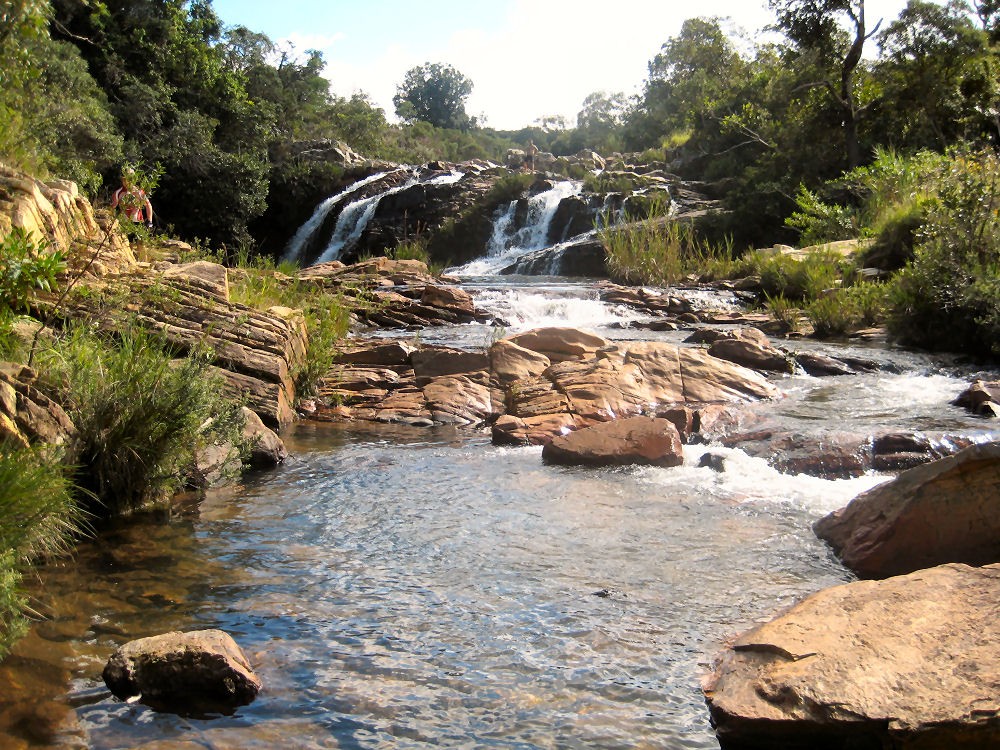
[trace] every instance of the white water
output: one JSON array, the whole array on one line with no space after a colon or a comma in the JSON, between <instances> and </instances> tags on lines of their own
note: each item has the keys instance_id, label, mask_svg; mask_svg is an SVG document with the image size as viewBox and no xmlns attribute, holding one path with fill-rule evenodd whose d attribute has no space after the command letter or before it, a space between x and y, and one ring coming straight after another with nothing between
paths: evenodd
<instances>
[{"instance_id":1,"label":"white water","mask_svg":"<svg viewBox=\"0 0 1000 750\"><path fill-rule=\"evenodd\" d=\"M306 243L320 227L331 211L348 197L367 185L377 181L391 173L388 172L379 172L352 184L343 191L328 198L319 204L309 219L300 227L289 241L282 259L286 261L297 262Z\"/></svg>"},{"instance_id":2,"label":"white water","mask_svg":"<svg viewBox=\"0 0 1000 750\"><path fill-rule=\"evenodd\" d=\"M622 305L610 305L598 299L595 292L583 296L576 294L553 295L550 291L533 291L526 289L508 288L502 289L486 290L475 294L476 306L507 323L506 329L511 332L523 331L541 327L562 327L569 326L594 330L627 324L646 317Z\"/></svg>"},{"instance_id":3,"label":"white water","mask_svg":"<svg viewBox=\"0 0 1000 750\"><path fill-rule=\"evenodd\" d=\"M515 228L515 219L518 201L513 201L496 215L492 234L486 250L486 256L454 269L449 269L449 273L462 277L496 275L501 269L510 265L518 258L528 253L543 249L546 245L552 220L561 202L565 199L580 194L582 190L582 183L578 181L565 181L557 183L550 189L528 199L527 215L523 227Z\"/></svg>"},{"instance_id":4,"label":"white water","mask_svg":"<svg viewBox=\"0 0 1000 750\"><path fill-rule=\"evenodd\" d=\"M359 239L371 220L382 200L391 195L399 193L421 183L428 185L441 185L452 184L461 180L464 176L463 172L453 171L443 175L438 175L428 180L424 180L415 174L405 182L376 195L355 201L346 206L339 217L330 241L316 261L316 264L337 260L345 250L349 250Z\"/></svg>"}]
</instances>

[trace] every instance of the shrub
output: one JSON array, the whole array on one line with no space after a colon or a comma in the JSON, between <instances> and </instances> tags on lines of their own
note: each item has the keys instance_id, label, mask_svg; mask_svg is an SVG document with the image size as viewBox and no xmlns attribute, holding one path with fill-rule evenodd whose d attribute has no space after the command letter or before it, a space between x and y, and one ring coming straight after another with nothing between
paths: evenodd
<instances>
[{"instance_id":1,"label":"shrub","mask_svg":"<svg viewBox=\"0 0 1000 750\"><path fill-rule=\"evenodd\" d=\"M851 207L823 202L817 194L801 186L795 200L800 210L793 213L786 221L787 225L800 231L800 243L805 246L857 237L859 232L859 219L857 210Z\"/></svg>"},{"instance_id":2,"label":"shrub","mask_svg":"<svg viewBox=\"0 0 1000 750\"><path fill-rule=\"evenodd\" d=\"M191 466L197 449L212 442L239 442L240 413L235 403L222 397L221 382L210 372L208 352L197 352L175 362L164 340L137 328L124 331L114 340L77 326L41 353L40 364L43 374L77 427L80 446L75 482L95 497L104 515L121 514L163 497L180 486L183 473Z\"/></svg>"},{"instance_id":3,"label":"shrub","mask_svg":"<svg viewBox=\"0 0 1000 750\"><path fill-rule=\"evenodd\" d=\"M765 304L772 317L788 331L794 331L798 330L799 322L799 311L797 307L783 295L771 296L765 295Z\"/></svg>"},{"instance_id":4,"label":"shrub","mask_svg":"<svg viewBox=\"0 0 1000 750\"><path fill-rule=\"evenodd\" d=\"M912 261L894 280L890 289L890 308L888 320L890 331L903 342L930 349L1000 354L1000 205L1000 157L989 151L968 153L957 150L941 175L936 198L931 205Z\"/></svg>"},{"instance_id":5,"label":"shrub","mask_svg":"<svg viewBox=\"0 0 1000 750\"><path fill-rule=\"evenodd\" d=\"M57 251L48 251L48 243L43 240L37 243L32 238L30 233L20 227L13 227L0 246L0 311L22 311L27 309L31 297L35 290L49 291L55 286L58 274L64 270L66 266L63 254Z\"/></svg>"},{"instance_id":6,"label":"shrub","mask_svg":"<svg viewBox=\"0 0 1000 750\"><path fill-rule=\"evenodd\" d=\"M858 318L856 307L850 297L846 294L846 290L839 290L812 300L806 307L806 314L814 328L814 335L818 338L825 338L843 335L857 326Z\"/></svg>"},{"instance_id":7,"label":"shrub","mask_svg":"<svg viewBox=\"0 0 1000 750\"><path fill-rule=\"evenodd\" d=\"M19 588L21 578L20 569L24 564L37 557L57 554L65 550L70 536L80 528L82 515L72 496L69 483L61 468L51 459L27 450L0 453L0 660L5 656L12 642L23 632L25 599Z\"/></svg>"}]
</instances>

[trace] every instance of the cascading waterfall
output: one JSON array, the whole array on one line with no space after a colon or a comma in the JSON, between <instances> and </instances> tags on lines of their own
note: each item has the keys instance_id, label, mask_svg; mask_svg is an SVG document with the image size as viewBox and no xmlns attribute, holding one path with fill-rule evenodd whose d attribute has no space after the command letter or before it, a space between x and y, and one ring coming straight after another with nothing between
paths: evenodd
<instances>
[{"instance_id":1,"label":"cascading waterfall","mask_svg":"<svg viewBox=\"0 0 1000 750\"><path fill-rule=\"evenodd\" d=\"M522 255L539 250L547 246L551 224L557 210L564 199L581 194L583 184L578 181L565 181L557 183L550 189L529 198L524 226L516 228L516 215L519 201L515 200L499 211L494 219L494 226L485 257L450 271L460 276L494 275L502 268L510 264Z\"/></svg>"},{"instance_id":2,"label":"cascading waterfall","mask_svg":"<svg viewBox=\"0 0 1000 750\"><path fill-rule=\"evenodd\" d=\"M351 185L344 190L328 198L319 204L309 219L300 227L289 241L282 257L283 261L298 262L303 250L319 229L331 211L349 197L368 185L382 179L392 173L388 172L378 172Z\"/></svg>"},{"instance_id":3,"label":"cascading waterfall","mask_svg":"<svg viewBox=\"0 0 1000 750\"><path fill-rule=\"evenodd\" d=\"M465 176L464 172L454 171L425 180L414 171L413 176L403 183L378 194L352 202L345 207L339 216L330 241L318 258L316 264L337 260L345 250L349 250L358 241L374 215L379 205L384 198L404 191L419 184L434 185L445 185L457 182Z\"/></svg>"}]
</instances>

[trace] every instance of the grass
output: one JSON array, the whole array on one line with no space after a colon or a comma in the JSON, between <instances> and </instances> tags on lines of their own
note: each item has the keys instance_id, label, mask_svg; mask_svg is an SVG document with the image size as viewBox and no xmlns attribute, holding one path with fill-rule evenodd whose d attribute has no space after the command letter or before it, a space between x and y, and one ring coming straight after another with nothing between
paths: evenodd
<instances>
[{"instance_id":1,"label":"grass","mask_svg":"<svg viewBox=\"0 0 1000 750\"><path fill-rule=\"evenodd\" d=\"M209 352L197 352L177 361L161 337L130 326L112 338L80 326L73 326L39 354L38 365L53 397L62 404L78 430L79 452L73 481L94 498L91 509L100 516L121 515L163 498L178 489L199 448L211 443L239 443L242 425L238 404L223 397L219 376L211 374Z\"/></svg>"},{"instance_id":2,"label":"grass","mask_svg":"<svg viewBox=\"0 0 1000 750\"><path fill-rule=\"evenodd\" d=\"M0 660L7 654L12 643L24 632L26 625L24 614L27 602L20 588L23 567L35 559L65 552L73 534L80 529L84 517L72 494L70 484L62 468L53 459L33 451L0 452Z\"/></svg>"}]
</instances>

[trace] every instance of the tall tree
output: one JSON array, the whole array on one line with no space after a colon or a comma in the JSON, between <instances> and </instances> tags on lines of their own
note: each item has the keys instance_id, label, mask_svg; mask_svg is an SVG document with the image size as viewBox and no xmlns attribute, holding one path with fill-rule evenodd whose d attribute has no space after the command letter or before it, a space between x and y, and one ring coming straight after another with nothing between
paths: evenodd
<instances>
[{"instance_id":1,"label":"tall tree","mask_svg":"<svg viewBox=\"0 0 1000 750\"><path fill-rule=\"evenodd\" d=\"M777 15L777 25L800 49L817 55L822 62L831 64L838 69L839 75L809 84L824 87L841 114L847 164L850 169L859 166L862 160L859 132L859 121L872 102L861 103L855 90L855 74L862 59L865 44L878 30L880 23L870 30L867 25L864 0L769 0L771 8Z\"/></svg>"},{"instance_id":2,"label":"tall tree","mask_svg":"<svg viewBox=\"0 0 1000 750\"><path fill-rule=\"evenodd\" d=\"M397 92L393 99L397 115L407 122L423 121L438 127L465 130L476 125L466 112L465 103L473 88L473 82L452 66L438 63L426 63L408 70L402 84L397 87Z\"/></svg>"}]
</instances>

